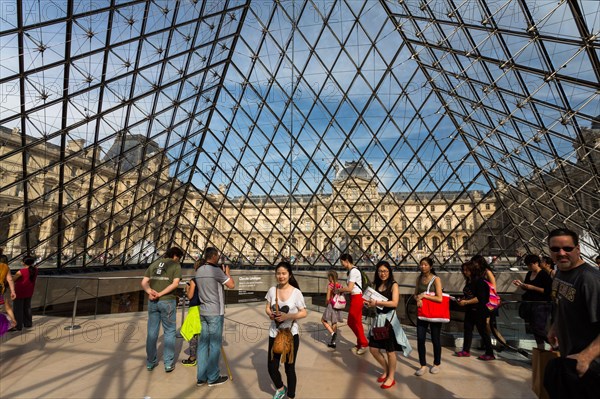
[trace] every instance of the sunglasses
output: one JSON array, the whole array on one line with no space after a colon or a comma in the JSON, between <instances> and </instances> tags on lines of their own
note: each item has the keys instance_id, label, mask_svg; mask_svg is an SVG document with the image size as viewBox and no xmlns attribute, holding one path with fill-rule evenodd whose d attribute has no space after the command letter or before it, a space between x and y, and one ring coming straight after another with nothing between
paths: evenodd
<instances>
[{"instance_id":1,"label":"sunglasses","mask_svg":"<svg viewBox=\"0 0 600 399\"><path fill-rule=\"evenodd\" d=\"M554 247L554 246L549 248L551 252L559 253L562 249L565 252L569 253L573 251L575 248L574 246L558 247Z\"/></svg>"}]
</instances>

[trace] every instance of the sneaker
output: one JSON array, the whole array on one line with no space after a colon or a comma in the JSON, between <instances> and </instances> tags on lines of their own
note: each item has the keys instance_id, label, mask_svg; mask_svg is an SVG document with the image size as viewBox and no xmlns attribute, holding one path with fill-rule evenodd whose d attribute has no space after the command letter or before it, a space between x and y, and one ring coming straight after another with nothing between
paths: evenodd
<instances>
[{"instance_id":1,"label":"sneaker","mask_svg":"<svg viewBox=\"0 0 600 399\"><path fill-rule=\"evenodd\" d=\"M423 376L425 374L426 370L425 366L420 368L413 374L416 376Z\"/></svg>"},{"instance_id":2,"label":"sneaker","mask_svg":"<svg viewBox=\"0 0 600 399\"><path fill-rule=\"evenodd\" d=\"M175 368L175 366L173 365L171 366L166 366L165 368L165 372L168 373L172 372Z\"/></svg>"},{"instance_id":3,"label":"sneaker","mask_svg":"<svg viewBox=\"0 0 600 399\"><path fill-rule=\"evenodd\" d=\"M486 361L495 360L495 356L491 355L482 355L477 358L480 360Z\"/></svg>"},{"instance_id":4,"label":"sneaker","mask_svg":"<svg viewBox=\"0 0 600 399\"><path fill-rule=\"evenodd\" d=\"M194 359L190 358L182 360L182 365L190 367L195 366L197 365L197 361L196 359Z\"/></svg>"},{"instance_id":5,"label":"sneaker","mask_svg":"<svg viewBox=\"0 0 600 399\"><path fill-rule=\"evenodd\" d=\"M327 345L329 348L333 348L334 350L336 347L336 343L334 342L332 342Z\"/></svg>"},{"instance_id":6,"label":"sneaker","mask_svg":"<svg viewBox=\"0 0 600 399\"><path fill-rule=\"evenodd\" d=\"M430 373L432 374L436 374L440 372L440 370L439 366L435 366L435 365L430 368Z\"/></svg>"},{"instance_id":7,"label":"sneaker","mask_svg":"<svg viewBox=\"0 0 600 399\"><path fill-rule=\"evenodd\" d=\"M209 387L216 386L223 384L229 380L228 376L221 376L217 378L217 380L208 383L208 385Z\"/></svg>"},{"instance_id":8,"label":"sneaker","mask_svg":"<svg viewBox=\"0 0 600 399\"><path fill-rule=\"evenodd\" d=\"M206 385L207 382L205 381L197 381L197 382L196 386L199 387Z\"/></svg>"},{"instance_id":9,"label":"sneaker","mask_svg":"<svg viewBox=\"0 0 600 399\"><path fill-rule=\"evenodd\" d=\"M154 364L147 364L147 369L148 371L152 371L157 365L157 363L152 363Z\"/></svg>"},{"instance_id":10,"label":"sneaker","mask_svg":"<svg viewBox=\"0 0 600 399\"><path fill-rule=\"evenodd\" d=\"M276 390L275 395L274 393L273 399L283 399L285 396L287 392L287 388L284 386L282 389Z\"/></svg>"},{"instance_id":11,"label":"sneaker","mask_svg":"<svg viewBox=\"0 0 600 399\"><path fill-rule=\"evenodd\" d=\"M358 355L362 355L366 353L368 350L368 348L366 347L361 347L356 350L356 354Z\"/></svg>"},{"instance_id":12,"label":"sneaker","mask_svg":"<svg viewBox=\"0 0 600 399\"><path fill-rule=\"evenodd\" d=\"M470 352L465 351L461 351L456 353L455 352L455 356L460 357L470 357Z\"/></svg>"}]
</instances>

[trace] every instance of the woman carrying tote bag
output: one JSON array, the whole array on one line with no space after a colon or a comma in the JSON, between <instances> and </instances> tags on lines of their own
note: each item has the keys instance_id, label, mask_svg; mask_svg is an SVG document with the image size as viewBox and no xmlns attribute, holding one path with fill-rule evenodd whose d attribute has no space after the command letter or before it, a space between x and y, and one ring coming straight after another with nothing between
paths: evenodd
<instances>
[{"instance_id":1,"label":"woman carrying tote bag","mask_svg":"<svg viewBox=\"0 0 600 399\"><path fill-rule=\"evenodd\" d=\"M421 260L419 266L421 273L416 280L415 289L415 298L417 302L417 307L421 309L424 305L424 301L430 301L442 304L443 300L442 283L440 278L436 276L433 266L434 262L432 258L426 257ZM440 372L441 356L441 334L442 322L436 322L425 320L418 318L417 323L417 339L420 367L415 373L416 376L421 376L425 374L427 366L425 342L428 326L431 331L431 336L434 352L434 360L433 365L429 370L431 374L436 374ZM432 286L436 288L434 289L435 295L428 294Z\"/></svg>"}]
</instances>

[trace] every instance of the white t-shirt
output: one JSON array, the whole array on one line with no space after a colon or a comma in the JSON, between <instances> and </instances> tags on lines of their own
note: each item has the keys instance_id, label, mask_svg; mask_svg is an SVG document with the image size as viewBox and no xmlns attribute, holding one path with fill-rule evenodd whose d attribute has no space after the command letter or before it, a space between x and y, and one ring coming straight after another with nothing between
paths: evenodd
<instances>
[{"instance_id":1,"label":"white t-shirt","mask_svg":"<svg viewBox=\"0 0 600 399\"><path fill-rule=\"evenodd\" d=\"M301 309L305 309L306 307L302 292L294 286L292 293L288 299L284 302L279 296L278 301L280 311L286 313L298 313ZM286 320L279 325L279 328L291 328L292 335L297 335L299 330L298 327L298 322L293 320ZM276 287L271 287L268 291L265 297L266 299L273 309L275 304L276 292ZM269 336L274 338L277 334L277 330L278 328L274 320L272 320L269 331ZM289 311L285 312L285 307L286 305Z\"/></svg>"},{"instance_id":2,"label":"white t-shirt","mask_svg":"<svg viewBox=\"0 0 600 399\"><path fill-rule=\"evenodd\" d=\"M353 288L351 292L351 295L359 294L363 294L362 293L361 289L357 286L361 285L362 287L362 276L359 270L355 267L354 267L349 271L347 279L347 284L351 282L355 282ZM366 289L366 286L361 288Z\"/></svg>"}]
</instances>

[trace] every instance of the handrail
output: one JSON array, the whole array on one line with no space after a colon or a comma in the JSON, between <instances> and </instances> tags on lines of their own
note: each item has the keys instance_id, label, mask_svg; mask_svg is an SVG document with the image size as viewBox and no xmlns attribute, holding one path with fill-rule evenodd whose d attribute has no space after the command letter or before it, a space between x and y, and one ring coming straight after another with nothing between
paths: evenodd
<instances>
[{"instance_id":1,"label":"handrail","mask_svg":"<svg viewBox=\"0 0 600 399\"><path fill-rule=\"evenodd\" d=\"M56 298L57 301L75 290L73 306L70 326L64 328L70 331L81 327L75 324L75 320L77 313L77 307L79 299L79 290L83 291L95 299L94 312L94 320L98 315L98 306L100 295L100 282L106 280L106 281L127 280L137 280L141 281L144 275L134 276L96 276L74 275L41 275L40 278L45 278L46 282L42 306L43 310L41 314L45 315L48 305L54 304L48 302L49 281L52 279L67 280L81 280L96 281L96 293L93 294L85 290L78 283ZM178 300L178 303L181 298L182 315L182 322L185 316L187 304L185 292ZM195 274L184 274L178 288L185 288L186 283L185 280L193 278ZM319 278L323 277L306 275L302 277ZM264 274L271 274L273 271L265 271ZM232 276L236 276L235 272Z\"/></svg>"},{"instance_id":2,"label":"handrail","mask_svg":"<svg viewBox=\"0 0 600 399\"><path fill-rule=\"evenodd\" d=\"M96 292L93 294L83 289L90 297L95 299L94 312L94 319L97 319L100 294L101 280L112 281L135 280L141 281L143 275L133 276L96 276L74 275L47 275L39 277L47 278L43 302L44 315L48 305L49 283L50 279L96 281ZM304 279L317 280L313 285L308 295L316 295L316 298L320 298L315 304L318 309L322 307L322 299L320 296L325 294L326 289L319 282L328 280L326 276L317 275L300 272L296 272L296 277ZM404 291L409 290L411 294L404 294L405 302L404 308L405 316L409 320L412 325L416 326L416 315L414 311L414 299L412 293L414 289L414 284L405 284L397 283ZM513 346L504 338L500 330L496 325L490 325L491 333L502 346L529 358L530 354L527 350ZM56 298L59 299L75 290L75 298L73 304L73 309L71 319L71 326L65 329L74 329L78 327L75 324L80 293L82 286L78 283ZM506 300L503 295L514 294L514 293L501 292L499 296L503 297L499 310L507 309L507 306L516 304L523 301ZM178 305L182 307L181 321L185 318L187 307L187 299L185 293L178 298ZM193 278L194 273L184 275L179 288L185 287L185 280ZM261 276L274 274L272 270L258 271ZM452 295L461 293L447 292ZM368 317L367 323L371 322ZM236 277L237 273L231 275Z\"/></svg>"},{"instance_id":3,"label":"handrail","mask_svg":"<svg viewBox=\"0 0 600 399\"><path fill-rule=\"evenodd\" d=\"M492 332L495 338L507 348L516 352L528 358L531 358L532 353L523 348L515 347L509 344L502 336L497 328L493 328ZM502 301L499 306L498 311L507 305L511 305L525 303L536 303L540 304L545 303L551 303L551 301L536 301L510 300ZM498 338L497 332L500 336Z\"/></svg>"},{"instance_id":4,"label":"handrail","mask_svg":"<svg viewBox=\"0 0 600 399\"><path fill-rule=\"evenodd\" d=\"M526 349L512 345L504 338L504 336L498 327L494 317L491 316L489 326L490 331L498 343L499 343L505 348L515 352L527 358L531 358L531 352ZM498 307L497 312L504 310L510 305L514 305L524 303L547 303L549 302L533 301L511 300L505 300L503 299ZM407 317L413 326L417 326L414 318L415 314L409 310L414 304L414 299L411 295L405 304L405 310ZM507 293L503 293L499 293L500 297ZM454 311L461 311L460 309ZM451 295L454 293L448 293Z\"/></svg>"}]
</instances>

